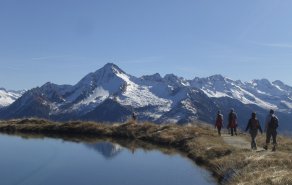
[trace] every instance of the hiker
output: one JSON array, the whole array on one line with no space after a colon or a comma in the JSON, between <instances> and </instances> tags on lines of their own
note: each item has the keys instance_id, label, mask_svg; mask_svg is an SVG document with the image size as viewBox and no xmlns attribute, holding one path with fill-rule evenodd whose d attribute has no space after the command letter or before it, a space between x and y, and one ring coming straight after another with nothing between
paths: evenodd
<instances>
[{"instance_id":1,"label":"hiker","mask_svg":"<svg viewBox=\"0 0 292 185\"><path fill-rule=\"evenodd\" d=\"M237 135L237 130L236 132L237 124L237 114L235 113L233 107L230 111L228 119L228 130L229 128L231 132L231 136L235 135L233 134Z\"/></svg>"},{"instance_id":2,"label":"hiker","mask_svg":"<svg viewBox=\"0 0 292 185\"><path fill-rule=\"evenodd\" d=\"M277 131L276 131L278 127L278 119L274 113L274 110L271 109L269 113L266 118L265 124L266 138L266 144L263 148L266 150L268 149L268 145L270 142L271 136L273 139L273 146L272 151L275 151L276 149L277 142L276 141Z\"/></svg>"},{"instance_id":3,"label":"hiker","mask_svg":"<svg viewBox=\"0 0 292 185\"><path fill-rule=\"evenodd\" d=\"M217 128L218 134L219 135L221 136L221 129L223 126L223 116L219 110L217 113L215 125L215 128Z\"/></svg>"},{"instance_id":4,"label":"hiker","mask_svg":"<svg viewBox=\"0 0 292 185\"><path fill-rule=\"evenodd\" d=\"M245 131L248 131L248 129L251 136L251 149L257 150L255 149L257 149L256 140L255 140L258 133L258 130L260 130L261 134L263 133L259 121L256 117L256 113L254 112L253 112L250 119L249 120L246 128Z\"/></svg>"},{"instance_id":5,"label":"hiker","mask_svg":"<svg viewBox=\"0 0 292 185\"><path fill-rule=\"evenodd\" d=\"M136 123L137 117L137 116L134 111L132 114L132 120L135 124Z\"/></svg>"}]
</instances>

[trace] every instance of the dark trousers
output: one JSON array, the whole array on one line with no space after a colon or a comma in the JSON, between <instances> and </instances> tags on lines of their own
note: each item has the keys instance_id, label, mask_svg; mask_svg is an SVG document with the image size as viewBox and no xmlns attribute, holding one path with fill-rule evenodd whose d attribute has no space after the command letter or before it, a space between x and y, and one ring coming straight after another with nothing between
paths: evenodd
<instances>
[{"instance_id":1,"label":"dark trousers","mask_svg":"<svg viewBox=\"0 0 292 185\"><path fill-rule=\"evenodd\" d=\"M276 145L277 144L276 139L277 135L277 131L275 130L267 130L266 137L266 144L269 144L270 142L271 136L273 139L273 144Z\"/></svg>"},{"instance_id":2,"label":"dark trousers","mask_svg":"<svg viewBox=\"0 0 292 185\"><path fill-rule=\"evenodd\" d=\"M221 127L217 127L218 135L221 135Z\"/></svg>"},{"instance_id":3,"label":"dark trousers","mask_svg":"<svg viewBox=\"0 0 292 185\"><path fill-rule=\"evenodd\" d=\"M257 145L256 144L256 138L258 131L256 130L252 130L250 131L251 139L251 147L252 149L256 149Z\"/></svg>"},{"instance_id":4,"label":"dark trousers","mask_svg":"<svg viewBox=\"0 0 292 185\"><path fill-rule=\"evenodd\" d=\"M235 135L237 135L236 127L232 128L230 128L231 132L231 136L233 136L235 132Z\"/></svg>"}]
</instances>

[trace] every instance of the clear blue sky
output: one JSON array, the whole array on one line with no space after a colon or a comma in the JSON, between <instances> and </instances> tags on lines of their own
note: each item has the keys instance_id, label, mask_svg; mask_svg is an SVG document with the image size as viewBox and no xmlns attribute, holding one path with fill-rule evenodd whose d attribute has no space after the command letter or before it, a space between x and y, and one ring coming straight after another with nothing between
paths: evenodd
<instances>
[{"instance_id":1,"label":"clear blue sky","mask_svg":"<svg viewBox=\"0 0 292 185\"><path fill-rule=\"evenodd\" d=\"M9 89L29 89L43 84L48 81L59 84L74 84L87 74L100 68L106 63L111 62L115 63L128 73L137 76L144 74L152 74L158 72L162 75L172 73L190 79L197 76L204 77L215 74L221 74L236 80L248 81L255 78L266 78L273 81L278 79L292 86L292 0L244 0L240 1L228 0L119 0L0 0L0 86Z\"/></svg>"}]
</instances>

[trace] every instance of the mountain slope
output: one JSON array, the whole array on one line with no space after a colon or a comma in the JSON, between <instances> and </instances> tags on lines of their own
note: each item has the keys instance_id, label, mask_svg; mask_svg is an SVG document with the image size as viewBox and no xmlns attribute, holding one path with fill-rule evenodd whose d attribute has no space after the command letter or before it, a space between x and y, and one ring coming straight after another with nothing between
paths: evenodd
<instances>
[{"instance_id":1,"label":"mountain slope","mask_svg":"<svg viewBox=\"0 0 292 185\"><path fill-rule=\"evenodd\" d=\"M126 117L132 113L132 111L113 100L109 99L108 99L103 102L97 107L93 110L87 113L81 117L82 120L86 120L91 121L91 120L95 121L102 122L106 120L108 122L122 122L126 121L128 117Z\"/></svg>"},{"instance_id":2,"label":"mountain slope","mask_svg":"<svg viewBox=\"0 0 292 185\"><path fill-rule=\"evenodd\" d=\"M20 91L10 91L3 88L0 88L0 108L3 107L7 106L11 104L17 99L25 92L24 90Z\"/></svg>"},{"instance_id":3,"label":"mountain slope","mask_svg":"<svg viewBox=\"0 0 292 185\"><path fill-rule=\"evenodd\" d=\"M265 79L258 80L254 80L250 82L243 83L240 81L234 81L228 78L226 78L220 75L215 75L205 78L196 78L190 82L191 86L196 87L201 89L210 97L219 98L224 97L228 97L236 99L245 104L254 104L265 109L278 109L289 112L292 107L292 88L280 81L276 81L272 83Z\"/></svg>"},{"instance_id":4,"label":"mountain slope","mask_svg":"<svg viewBox=\"0 0 292 185\"><path fill-rule=\"evenodd\" d=\"M235 108L240 118L241 126L243 129L252 111L256 111L262 123L269 109L274 109L279 113L279 117L283 124L282 129L292 129L289 123L292 119L291 111L292 105L292 88L280 81L270 82L264 79L247 82L236 81L219 75L215 75L205 78L196 78L192 80L188 80L178 77L173 74L168 74L163 77L157 73L153 75L146 75L139 78L129 75L117 66L115 64L109 63L96 71L88 74L75 85L57 85L49 82L40 87L34 88L26 92L18 99L9 106L0 109L0 119L6 119L28 117L38 117L61 121L74 120L86 120L112 122L123 121L127 120L133 111L138 114L138 119L142 121L150 121L158 123L172 122L177 123L185 123L200 120L213 123L217 110L221 110L225 114L225 119L231 107Z\"/></svg>"}]
</instances>

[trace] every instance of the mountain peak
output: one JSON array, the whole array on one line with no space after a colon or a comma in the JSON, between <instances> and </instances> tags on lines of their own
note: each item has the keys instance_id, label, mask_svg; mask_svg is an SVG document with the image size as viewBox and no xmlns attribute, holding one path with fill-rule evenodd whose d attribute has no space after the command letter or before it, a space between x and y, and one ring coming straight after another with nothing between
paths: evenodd
<instances>
[{"instance_id":1,"label":"mountain peak","mask_svg":"<svg viewBox=\"0 0 292 185\"><path fill-rule=\"evenodd\" d=\"M8 91L4 88L0 87L0 90L7 92Z\"/></svg>"},{"instance_id":2,"label":"mountain peak","mask_svg":"<svg viewBox=\"0 0 292 185\"><path fill-rule=\"evenodd\" d=\"M215 80L218 81L216 80L223 81L225 80L225 77L224 77L220 74L216 74L209 77L211 80Z\"/></svg>"},{"instance_id":3,"label":"mountain peak","mask_svg":"<svg viewBox=\"0 0 292 185\"><path fill-rule=\"evenodd\" d=\"M175 81L179 79L179 77L173 74L166 74L164 77L164 79L168 80Z\"/></svg>"},{"instance_id":4,"label":"mountain peak","mask_svg":"<svg viewBox=\"0 0 292 185\"><path fill-rule=\"evenodd\" d=\"M46 82L45 84L40 87L44 87L54 85L54 84L50 82Z\"/></svg>"},{"instance_id":5,"label":"mountain peak","mask_svg":"<svg viewBox=\"0 0 292 185\"><path fill-rule=\"evenodd\" d=\"M275 80L277 81L272 82L272 84L281 85L282 86L287 85L285 83L279 80Z\"/></svg>"},{"instance_id":6,"label":"mountain peak","mask_svg":"<svg viewBox=\"0 0 292 185\"><path fill-rule=\"evenodd\" d=\"M165 80L171 84L173 85L177 85L182 86L180 85L186 86L190 85L189 84L184 78L176 76L177 75L171 74L167 74L164 76L164 80Z\"/></svg>"},{"instance_id":7,"label":"mountain peak","mask_svg":"<svg viewBox=\"0 0 292 185\"><path fill-rule=\"evenodd\" d=\"M107 72L111 72L115 74L124 73L125 75L125 72L116 65L113 63L108 63L106 64L100 69L98 71L102 70Z\"/></svg>"},{"instance_id":8,"label":"mountain peak","mask_svg":"<svg viewBox=\"0 0 292 185\"><path fill-rule=\"evenodd\" d=\"M160 74L158 73L156 73L152 75L145 75L141 77L142 79L152 81L162 81L162 78Z\"/></svg>"},{"instance_id":9,"label":"mountain peak","mask_svg":"<svg viewBox=\"0 0 292 185\"><path fill-rule=\"evenodd\" d=\"M91 89L92 88L96 87L99 83L99 85L102 84L107 83L111 80L118 77L119 78L121 78L121 76L127 76L127 74L121 69L116 65L112 63L107 63L101 68L95 71L90 73L83 78L75 85L77 88L85 86Z\"/></svg>"},{"instance_id":10,"label":"mountain peak","mask_svg":"<svg viewBox=\"0 0 292 185\"><path fill-rule=\"evenodd\" d=\"M280 90L292 91L292 87L279 80L277 80L271 83L276 86L278 86L276 87L282 89Z\"/></svg>"},{"instance_id":11,"label":"mountain peak","mask_svg":"<svg viewBox=\"0 0 292 185\"><path fill-rule=\"evenodd\" d=\"M209 82L211 82L209 83L218 81L220 82L233 81L230 79L225 77L220 74L216 74L208 77L204 77L200 78L201 77L195 77L193 80L193 82L205 83Z\"/></svg>"},{"instance_id":12,"label":"mountain peak","mask_svg":"<svg viewBox=\"0 0 292 185\"><path fill-rule=\"evenodd\" d=\"M11 104L25 92L26 91L19 91L7 90L4 88L0 88L0 108L3 107L7 106Z\"/></svg>"},{"instance_id":13,"label":"mountain peak","mask_svg":"<svg viewBox=\"0 0 292 185\"><path fill-rule=\"evenodd\" d=\"M41 88L41 89L45 90L49 90L54 89L58 87L58 85L51 82L47 82L39 88Z\"/></svg>"},{"instance_id":14,"label":"mountain peak","mask_svg":"<svg viewBox=\"0 0 292 185\"><path fill-rule=\"evenodd\" d=\"M271 82L267 79L263 78L264 79L260 79L252 80L252 83L256 85L262 85L270 87L272 86Z\"/></svg>"}]
</instances>

